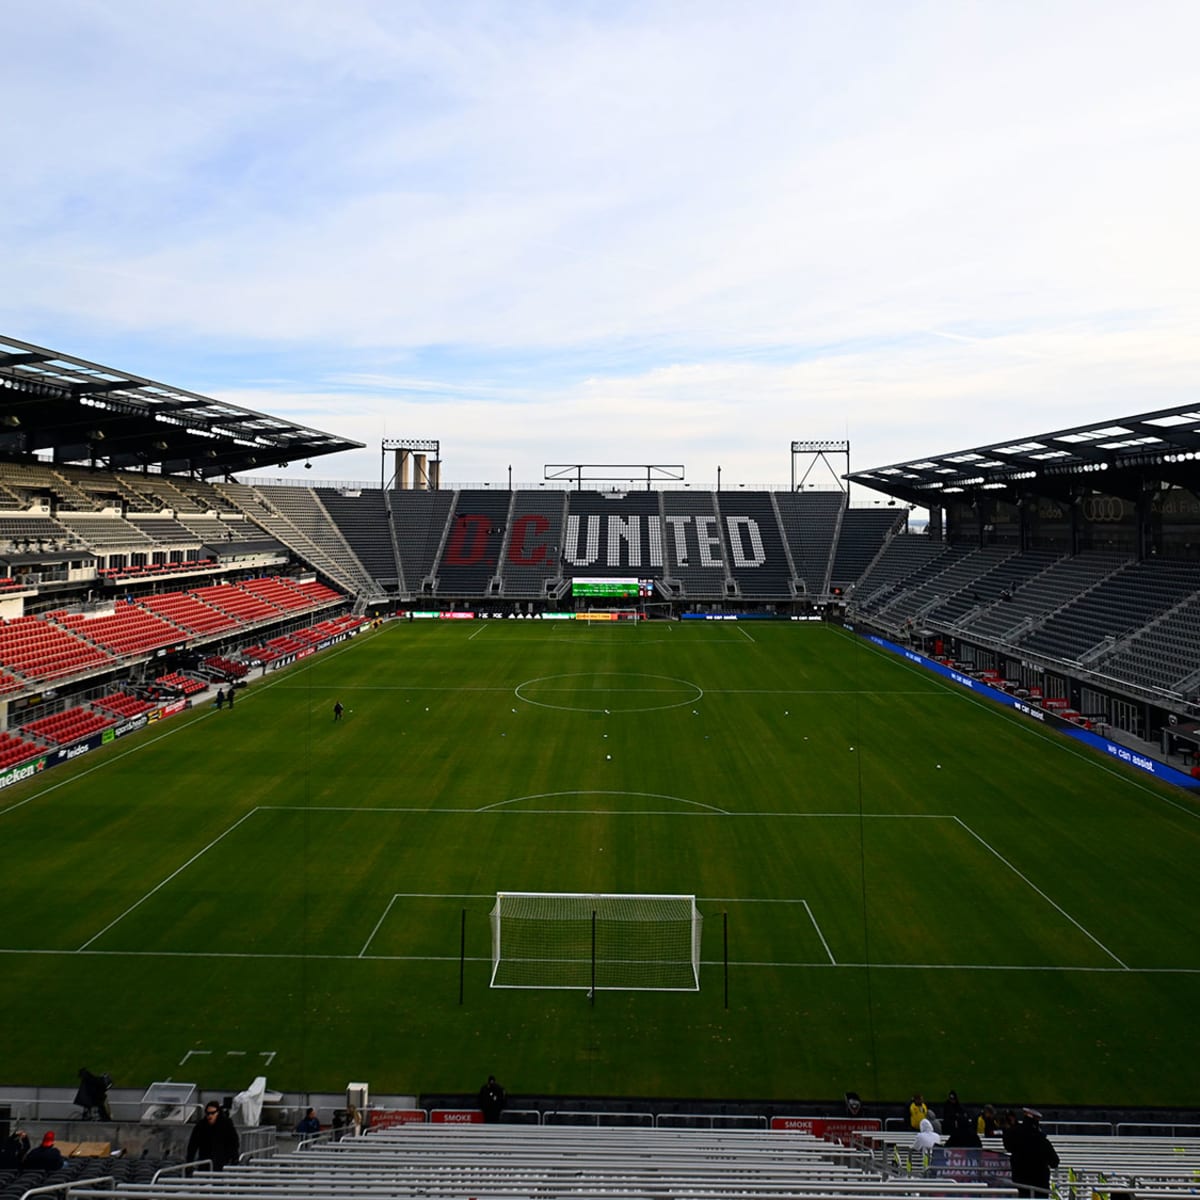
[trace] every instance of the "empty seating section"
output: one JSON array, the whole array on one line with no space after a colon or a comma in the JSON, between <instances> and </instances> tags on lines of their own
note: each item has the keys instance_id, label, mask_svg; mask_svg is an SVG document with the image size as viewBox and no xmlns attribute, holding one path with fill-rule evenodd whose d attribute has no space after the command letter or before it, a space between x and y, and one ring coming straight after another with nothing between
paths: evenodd
<instances>
[{"instance_id":1,"label":"empty seating section","mask_svg":"<svg viewBox=\"0 0 1200 1200\"><path fill-rule=\"evenodd\" d=\"M663 513L662 537L670 576L683 585L683 595L690 599L713 600L729 595L726 586L730 557L725 529L717 512L714 492L667 491L662 493Z\"/></svg>"},{"instance_id":2,"label":"empty seating section","mask_svg":"<svg viewBox=\"0 0 1200 1200\"><path fill-rule=\"evenodd\" d=\"M26 514L0 514L0 544L5 544L9 550L15 552L35 544L50 547L62 547L79 544L79 539L65 526L48 516L34 516Z\"/></svg>"},{"instance_id":3,"label":"empty seating section","mask_svg":"<svg viewBox=\"0 0 1200 1200\"><path fill-rule=\"evenodd\" d=\"M1011 605L1012 598L1023 585L1052 566L1059 556L1054 550L1033 550L1011 555L975 581L969 594L962 594L953 601L935 608L929 615L931 623L941 626L955 626L970 630L981 629L987 623L995 605Z\"/></svg>"},{"instance_id":4,"label":"empty seating section","mask_svg":"<svg viewBox=\"0 0 1200 1200\"><path fill-rule=\"evenodd\" d=\"M49 621L31 616L17 618L0 626L0 662L11 672L18 672L27 679L44 681L113 665L114 659L102 649L89 645L71 632Z\"/></svg>"},{"instance_id":5,"label":"empty seating section","mask_svg":"<svg viewBox=\"0 0 1200 1200\"><path fill-rule=\"evenodd\" d=\"M255 579L241 580L238 586L280 610L287 611L307 609L312 605L307 597L279 578L260 577Z\"/></svg>"},{"instance_id":6,"label":"empty seating section","mask_svg":"<svg viewBox=\"0 0 1200 1200\"><path fill-rule=\"evenodd\" d=\"M491 580L499 573L500 559L512 496L511 492L465 489L457 493L440 558L434 569L437 579L437 594L443 596L479 597L487 594Z\"/></svg>"},{"instance_id":7,"label":"empty seating section","mask_svg":"<svg viewBox=\"0 0 1200 1200\"><path fill-rule=\"evenodd\" d=\"M214 655L204 659L203 664L206 668L219 675L234 679L243 678L249 671L245 664L224 656Z\"/></svg>"},{"instance_id":8,"label":"empty seating section","mask_svg":"<svg viewBox=\"0 0 1200 1200\"><path fill-rule=\"evenodd\" d=\"M174 517L130 514L126 518L127 522L157 545L170 547L199 549L203 540Z\"/></svg>"},{"instance_id":9,"label":"empty seating section","mask_svg":"<svg viewBox=\"0 0 1200 1200\"><path fill-rule=\"evenodd\" d=\"M346 494L333 489L316 489L317 497L360 562L380 584L393 585L398 583L399 577L389 518L384 501L384 493L378 489L363 489L359 494Z\"/></svg>"},{"instance_id":10,"label":"empty seating section","mask_svg":"<svg viewBox=\"0 0 1200 1200\"><path fill-rule=\"evenodd\" d=\"M160 615L175 625L195 635L211 634L236 627L239 623L238 618L186 592L179 591L146 597L139 602L142 606Z\"/></svg>"},{"instance_id":11,"label":"empty seating section","mask_svg":"<svg viewBox=\"0 0 1200 1200\"><path fill-rule=\"evenodd\" d=\"M390 503L394 519L399 556L405 582L411 592L419 592L425 579L431 576L448 518L452 509L454 493L445 491L393 490L390 495Z\"/></svg>"},{"instance_id":12,"label":"empty seating section","mask_svg":"<svg viewBox=\"0 0 1200 1200\"><path fill-rule=\"evenodd\" d=\"M208 511L213 505L199 500L187 493L196 485L191 481L180 480L178 483L169 476L147 474L123 477L127 487L143 498L143 502L150 505L150 511L171 510L178 514L189 513L196 514Z\"/></svg>"},{"instance_id":13,"label":"empty seating section","mask_svg":"<svg viewBox=\"0 0 1200 1200\"><path fill-rule=\"evenodd\" d=\"M372 1131L363 1137L311 1142L301 1153L265 1155L225 1167L221 1174L161 1172L152 1184L149 1175L132 1176L117 1189L102 1186L98 1194L156 1200L213 1196L226 1200L375 1197L379 1200L458 1200L472 1196L535 1197L544 1200L674 1197L703 1200L737 1197L846 1200L916 1200L920 1197L1013 1197L1017 1190L1002 1179L967 1182L959 1171L893 1173L891 1163L898 1149L906 1158L911 1135L864 1135L865 1146L830 1144L803 1132L759 1129L499 1124L421 1124ZM1064 1161L1055 1181L1063 1195L1077 1177L1083 1193L1119 1181L1123 1187L1145 1179L1186 1182L1197 1163L1190 1139L1158 1139L1160 1146L1127 1156L1121 1150L1077 1151L1071 1140L1053 1136ZM67 1197L94 1195L89 1189L71 1187ZM1117 1144L1142 1139L1092 1139ZM1100 1168L1112 1152L1114 1167ZM988 1139L989 1148L999 1149L998 1139Z\"/></svg>"},{"instance_id":14,"label":"empty seating section","mask_svg":"<svg viewBox=\"0 0 1200 1200\"><path fill-rule=\"evenodd\" d=\"M191 590L193 595L206 604L219 609L245 623L254 623L279 616L281 612L279 608L236 585L230 584L218 584Z\"/></svg>"},{"instance_id":15,"label":"empty seating section","mask_svg":"<svg viewBox=\"0 0 1200 1200\"><path fill-rule=\"evenodd\" d=\"M0 769L5 769L37 755L45 748L41 745L25 739L13 733L7 732L0 732Z\"/></svg>"},{"instance_id":16,"label":"empty seating section","mask_svg":"<svg viewBox=\"0 0 1200 1200\"><path fill-rule=\"evenodd\" d=\"M843 492L777 492L775 499L798 578L808 595L816 596L822 593L829 570L834 541L846 501Z\"/></svg>"},{"instance_id":17,"label":"empty seating section","mask_svg":"<svg viewBox=\"0 0 1200 1200\"><path fill-rule=\"evenodd\" d=\"M239 547L253 546L259 548L281 547L280 541L266 533L253 522L243 518L233 519L216 517L208 514L180 514L176 519L192 536L195 541L217 552L227 552Z\"/></svg>"},{"instance_id":18,"label":"empty seating section","mask_svg":"<svg viewBox=\"0 0 1200 1200\"><path fill-rule=\"evenodd\" d=\"M1098 647L1111 646L1119 639L1143 628L1154 618L1173 608L1197 590L1196 570L1191 564L1149 561L1123 565L1074 597L1039 626L1018 639L1018 646L1032 651L1068 660L1079 659Z\"/></svg>"},{"instance_id":19,"label":"empty seating section","mask_svg":"<svg viewBox=\"0 0 1200 1200\"><path fill-rule=\"evenodd\" d=\"M949 550L948 544L917 535L906 535L893 538L855 587L856 606L863 612L874 613L907 586L927 577L938 569L938 562Z\"/></svg>"},{"instance_id":20,"label":"empty seating section","mask_svg":"<svg viewBox=\"0 0 1200 1200\"><path fill-rule=\"evenodd\" d=\"M60 613L53 616L57 623L118 656L137 656L162 647L179 644L186 640L186 633L167 620L136 605L122 601L117 603L113 614L98 616Z\"/></svg>"},{"instance_id":21,"label":"empty seating section","mask_svg":"<svg viewBox=\"0 0 1200 1200\"><path fill-rule=\"evenodd\" d=\"M545 596L547 584L561 576L561 551L566 498L564 493L526 490L515 494L502 564L503 596L516 598Z\"/></svg>"},{"instance_id":22,"label":"empty seating section","mask_svg":"<svg viewBox=\"0 0 1200 1200\"><path fill-rule=\"evenodd\" d=\"M297 631L296 636L303 637L310 641L315 643L360 627L360 619L352 615L345 615L340 617L328 618L306 629Z\"/></svg>"},{"instance_id":23,"label":"empty seating section","mask_svg":"<svg viewBox=\"0 0 1200 1200\"><path fill-rule=\"evenodd\" d=\"M52 715L37 719L23 726L21 732L25 735L31 734L50 742L64 745L79 741L115 723L116 718L112 713L107 714L86 708L73 707Z\"/></svg>"},{"instance_id":24,"label":"empty seating section","mask_svg":"<svg viewBox=\"0 0 1200 1200\"><path fill-rule=\"evenodd\" d=\"M139 697L120 692L115 692L103 696L92 702L94 708L108 711L119 717L127 718L137 716L149 710L155 706L150 702Z\"/></svg>"},{"instance_id":25,"label":"empty seating section","mask_svg":"<svg viewBox=\"0 0 1200 1200\"><path fill-rule=\"evenodd\" d=\"M9 488L21 495L23 504L33 500L53 498L61 507L83 511L92 511L95 506L91 498L68 480L64 474L44 464L18 463L4 463L5 480Z\"/></svg>"},{"instance_id":26,"label":"empty seating section","mask_svg":"<svg viewBox=\"0 0 1200 1200\"><path fill-rule=\"evenodd\" d=\"M888 622L893 625L908 619L922 618L933 608L953 597L963 590L973 593L974 581L1011 556L1012 552L1009 548L993 547L977 548L965 546L950 546L949 552L937 560L937 570L918 582L910 581L901 594L892 598L877 611L884 613Z\"/></svg>"},{"instance_id":27,"label":"empty seating section","mask_svg":"<svg viewBox=\"0 0 1200 1200\"><path fill-rule=\"evenodd\" d=\"M287 634L268 640L265 644L252 646L243 651L244 656L259 663L270 663L287 656L301 654L322 643L360 625L359 619L353 616L327 619L312 626L291 631Z\"/></svg>"},{"instance_id":28,"label":"empty seating section","mask_svg":"<svg viewBox=\"0 0 1200 1200\"><path fill-rule=\"evenodd\" d=\"M153 682L155 689L161 691L169 693L181 693L185 696L193 695L205 690L208 686L206 682L178 672L169 672L157 677Z\"/></svg>"},{"instance_id":29,"label":"empty seating section","mask_svg":"<svg viewBox=\"0 0 1200 1200\"><path fill-rule=\"evenodd\" d=\"M291 487L247 488L232 484L223 484L219 487L274 538L289 548L307 563L345 589L369 599L382 598L385 594L380 584L375 581L359 561L311 489Z\"/></svg>"},{"instance_id":30,"label":"empty seating section","mask_svg":"<svg viewBox=\"0 0 1200 1200\"><path fill-rule=\"evenodd\" d=\"M845 588L855 584L879 554L890 537L902 530L907 522L907 510L885 507L881 508L848 508L844 513L838 535L830 578L831 585Z\"/></svg>"},{"instance_id":31,"label":"empty seating section","mask_svg":"<svg viewBox=\"0 0 1200 1200\"><path fill-rule=\"evenodd\" d=\"M252 646L243 651L245 657L259 663L270 663L289 655L294 655L308 648L309 644L306 640L287 635L268 640L265 644Z\"/></svg>"},{"instance_id":32,"label":"empty seating section","mask_svg":"<svg viewBox=\"0 0 1200 1200\"><path fill-rule=\"evenodd\" d=\"M381 590L356 557L312 489L297 487L270 487L253 489L267 506L255 516L273 535L351 590L357 592L375 593Z\"/></svg>"},{"instance_id":33,"label":"empty seating section","mask_svg":"<svg viewBox=\"0 0 1200 1200\"><path fill-rule=\"evenodd\" d=\"M81 513L59 511L58 520L83 543L95 549L128 549L153 547L155 542L123 518L104 515L86 515Z\"/></svg>"},{"instance_id":34,"label":"empty seating section","mask_svg":"<svg viewBox=\"0 0 1200 1200\"><path fill-rule=\"evenodd\" d=\"M729 569L737 584L741 596L751 599L780 599L791 595L791 573L776 513L769 492L738 491L717 494L718 505L729 551Z\"/></svg>"},{"instance_id":35,"label":"empty seating section","mask_svg":"<svg viewBox=\"0 0 1200 1200\"><path fill-rule=\"evenodd\" d=\"M149 495L139 487L136 477L126 473L114 472L112 478L116 492L120 499L127 518L131 520L134 515L158 513L164 506L156 499Z\"/></svg>"},{"instance_id":36,"label":"empty seating section","mask_svg":"<svg viewBox=\"0 0 1200 1200\"><path fill-rule=\"evenodd\" d=\"M1187 602L1096 663L1096 670L1113 677L1134 680L1148 686L1181 692L1187 683L1200 672L1200 597L1193 594Z\"/></svg>"},{"instance_id":37,"label":"empty seating section","mask_svg":"<svg viewBox=\"0 0 1200 1200\"><path fill-rule=\"evenodd\" d=\"M312 606L322 606L341 601L344 597L339 593L321 582L315 580L301 581L289 579L285 581L291 588L307 598Z\"/></svg>"},{"instance_id":38,"label":"empty seating section","mask_svg":"<svg viewBox=\"0 0 1200 1200\"><path fill-rule=\"evenodd\" d=\"M1033 626L1114 571L1124 560L1106 554L1086 553L1077 556L1060 558L1010 592L1010 599L1000 601L971 623L971 633L1012 641L1015 634Z\"/></svg>"}]
</instances>

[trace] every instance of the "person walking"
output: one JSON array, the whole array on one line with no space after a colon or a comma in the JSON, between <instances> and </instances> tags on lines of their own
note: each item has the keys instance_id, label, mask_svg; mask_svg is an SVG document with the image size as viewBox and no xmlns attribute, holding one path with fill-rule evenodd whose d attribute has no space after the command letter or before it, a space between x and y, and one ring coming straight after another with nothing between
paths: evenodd
<instances>
[{"instance_id":1,"label":"person walking","mask_svg":"<svg viewBox=\"0 0 1200 1200\"><path fill-rule=\"evenodd\" d=\"M333 718L335 723L341 720L344 710L340 700L335 702L333 709Z\"/></svg>"},{"instance_id":2,"label":"person walking","mask_svg":"<svg viewBox=\"0 0 1200 1200\"><path fill-rule=\"evenodd\" d=\"M1050 1194L1050 1172L1060 1164L1059 1156L1040 1126L1041 1113L1031 1108L1024 1108L1022 1119L1004 1133L1004 1144L1009 1153L1012 1180L1021 1197L1044 1197Z\"/></svg>"},{"instance_id":3,"label":"person walking","mask_svg":"<svg viewBox=\"0 0 1200 1200\"><path fill-rule=\"evenodd\" d=\"M228 1115L224 1113L215 1101L209 1101L205 1106L204 1112L193 1128L187 1148L187 1161L210 1160L213 1171L219 1172L228 1164L237 1162L240 1148L239 1137L236 1128Z\"/></svg>"}]
</instances>

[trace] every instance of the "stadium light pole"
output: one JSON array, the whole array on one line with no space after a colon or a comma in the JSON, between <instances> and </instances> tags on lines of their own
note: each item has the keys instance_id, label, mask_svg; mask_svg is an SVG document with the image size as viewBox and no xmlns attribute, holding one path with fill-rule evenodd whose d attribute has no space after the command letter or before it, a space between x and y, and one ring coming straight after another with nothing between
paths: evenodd
<instances>
[{"instance_id":1,"label":"stadium light pole","mask_svg":"<svg viewBox=\"0 0 1200 1200\"><path fill-rule=\"evenodd\" d=\"M721 465L717 465L717 491L719 492L721 488L721 479L722 469Z\"/></svg>"}]
</instances>

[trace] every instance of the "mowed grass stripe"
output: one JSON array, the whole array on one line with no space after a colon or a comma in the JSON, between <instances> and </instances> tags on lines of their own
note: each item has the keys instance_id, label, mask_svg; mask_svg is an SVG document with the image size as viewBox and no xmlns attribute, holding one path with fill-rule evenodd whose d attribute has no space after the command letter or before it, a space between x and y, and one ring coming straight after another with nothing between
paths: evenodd
<instances>
[{"instance_id":1,"label":"mowed grass stripe","mask_svg":"<svg viewBox=\"0 0 1200 1200\"><path fill-rule=\"evenodd\" d=\"M15 1080L66 1077L99 1054L120 1078L168 1078L188 1049L207 1049L205 1086L246 1086L222 1048L273 1050L272 1086L320 1088L369 1077L375 1090L470 1089L491 1069L521 1090L763 1097L837 1096L847 1086L886 1097L952 1086L995 1098L1167 1104L1187 1097L1200 952L1191 910L1199 835L1192 805L920 674L830 627L756 624L753 642L701 623L592 631L505 622L502 628L406 623L253 684L232 713L198 712L7 793L0 808L9 912L18 914L0 940L16 1038L9 1068ZM490 992L488 911L494 890L679 890L726 899L707 915L698 995L609 994L593 1009L573 995ZM519 699L523 683L568 675L567 705L540 708ZM463 907L468 907L467 1001L459 1007L457 946ZM88 1028L68 1029L49 1015L88 995ZM723 1008L720 931L728 912L731 1007ZM645 705L678 701L666 678L703 693L671 708ZM647 712L619 712L614 677ZM420 890L437 898L401 906L393 896ZM335 727L330 709L339 698L349 711Z\"/></svg>"}]
</instances>

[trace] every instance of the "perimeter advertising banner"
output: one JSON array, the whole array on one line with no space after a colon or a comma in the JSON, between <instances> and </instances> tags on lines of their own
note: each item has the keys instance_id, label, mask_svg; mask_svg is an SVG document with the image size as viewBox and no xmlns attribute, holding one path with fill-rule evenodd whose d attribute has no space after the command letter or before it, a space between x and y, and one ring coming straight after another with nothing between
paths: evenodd
<instances>
[{"instance_id":1,"label":"perimeter advertising banner","mask_svg":"<svg viewBox=\"0 0 1200 1200\"><path fill-rule=\"evenodd\" d=\"M126 735L145 728L149 723L168 717L190 706L190 702L181 699L160 706L147 712L120 722L69 746L62 746L38 752L26 762L0 772L0 790L61 764L75 759L101 746L106 745Z\"/></svg>"},{"instance_id":2,"label":"perimeter advertising banner","mask_svg":"<svg viewBox=\"0 0 1200 1200\"><path fill-rule=\"evenodd\" d=\"M914 664L932 672L984 698L1014 710L1025 716L1170 784L1193 791L1200 790L1200 780L1111 740L1086 730L1047 711L914 651L871 633L859 634L870 642ZM847 623L845 629L855 633L853 625Z\"/></svg>"}]
</instances>

